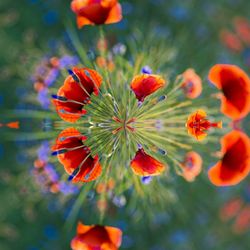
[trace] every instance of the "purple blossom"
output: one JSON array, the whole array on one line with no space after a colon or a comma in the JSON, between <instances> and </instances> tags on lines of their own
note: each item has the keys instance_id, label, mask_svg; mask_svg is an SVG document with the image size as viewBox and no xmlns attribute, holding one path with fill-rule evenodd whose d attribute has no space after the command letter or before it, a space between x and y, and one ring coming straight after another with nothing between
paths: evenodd
<instances>
[{"instance_id":1,"label":"purple blossom","mask_svg":"<svg viewBox=\"0 0 250 250\"><path fill-rule=\"evenodd\" d=\"M147 185L152 181L153 177L151 176L146 176L142 177L142 183L146 185Z\"/></svg>"},{"instance_id":2,"label":"purple blossom","mask_svg":"<svg viewBox=\"0 0 250 250\"><path fill-rule=\"evenodd\" d=\"M59 75L59 70L56 68L54 68L50 70L47 76L44 81L47 86L51 86L57 79Z\"/></svg>"},{"instance_id":3,"label":"purple blossom","mask_svg":"<svg viewBox=\"0 0 250 250\"><path fill-rule=\"evenodd\" d=\"M142 73L147 74L152 74L152 69L147 65L142 68Z\"/></svg>"},{"instance_id":4,"label":"purple blossom","mask_svg":"<svg viewBox=\"0 0 250 250\"><path fill-rule=\"evenodd\" d=\"M39 160L41 160L47 162L48 160L49 155L50 151L50 146L48 141L46 141L42 142L42 143L37 152L37 153Z\"/></svg>"},{"instance_id":5,"label":"purple blossom","mask_svg":"<svg viewBox=\"0 0 250 250\"><path fill-rule=\"evenodd\" d=\"M116 44L113 48L113 53L116 55L124 55L126 52L126 46L124 45L125 44L120 43Z\"/></svg>"},{"instance_id":6,"label":"purple blossom","mask_svg":"<svg viewBox=\"0 0 250 250\"><path fill-rule=\"evenodd\" d=\"M46 88L44 89L43 89L38 93L37 98L37 99L41 105L44 109L49 109L50 103L50 98L48 94L48 89Z\"/></svg>"},{"instance_id":7,"label":"purple blossom","mask_svg":"<svg viewBox=\"0 0 250 250\"><path fill-rule=\"evenodd\" d=\"M76 186L62 181L62 182L59 183L59 188L60 192L66 195L73 194L77 193L79 190L80 189Z\"/></svg>"},{"instance_id":8,"label":"purple blossom","mask_svg":"<svg viewBox=\"0 0 250 250\"><path fill-rule=\"evenodd\" d=\"M79 62L79 60L77 56L72 56L67 55L63 56L62 58L60 58L59 62L60 68L68 68L68 67L77 65Z\"/></svg>"},{"instance_id":9,"label":"purple blossom","mask_svg":"<svg viewBox=\"0 0 250 250\"><path fill-rule=\"evenodd\" d=\"M52 164L48 164L45 166L45 170L49 177L52 182L57 182L59 180L59 176L56 171L53 165Z\"/></svg>"}]
</instances>

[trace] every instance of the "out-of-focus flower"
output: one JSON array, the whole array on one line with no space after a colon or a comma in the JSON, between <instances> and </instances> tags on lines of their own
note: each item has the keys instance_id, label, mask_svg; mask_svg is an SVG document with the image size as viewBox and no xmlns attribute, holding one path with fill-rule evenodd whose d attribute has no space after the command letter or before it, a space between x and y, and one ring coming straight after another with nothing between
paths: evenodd
<instances>
[{"instance_id":1,"label":"out-of-focus flower","mask_svg":"<svg viewBox=\"0 0 250 250\"><path fill-rule=\"evenodd\" d=\"M144 149L142 148L140 148L136 153L136 154L132 161L131 162L131 167L135 174L142 176L153 176L161 174L165 169L165 168L164 164L160 162L151 156L145 153Z\"/></svg>"},{"instance_id":2,"label":"out-of-focus flower","mask_svg":"<svg viewBox=\"0 0 250 250\"><path fill-rule=\"evenodd\" d=\"M49 93L48 88L44 88L42 89L38 92L37 99L41 105L43 109L49 109L51 103Z\"/></svg>"},{"instance_id":3,"label":"out-of-focus flower","mask_svg":"<svg viewBox=\"0 0 250 250\"><path fill-rule=\"evenodd\" d=\"M59 65L61 69L63 69L71 67L77 65L79 62L79 60L77 56L63 55L65 56L62 56L59 60Z\"/></svg>"},{"instance_id":4,"label":"out-of-focus flower","mask_svg":"<svg viewBox=\"0 0 250 250\"><path fill-rule=\"evenodd\" d=\"M58 193L59 191L59 176L52 165L47 163L40 160L36 160L34 163L34 169L32 170L32 174L35 178L36 181L40 188L41 187L42 187L42 191L45 192Z\"/></svg>"},{"instance_id":5,"label":"out-of-focus flower","mask_svg":"<svg viewBox=\"0 0 250 250\"><path fill-rule=\"evenodd\" d=\"M243 205L243 202L241 198L235 198L231 200L230 200L224 204L220 211L220 218L224 221L230 220L230 219L234 217L238 214L240 210Z\"/></svg>"},{"instance_id":6,"label":"out-of-focus flower","mask_svg":"<svg viewBox=\"0 0 250 250\"><path fill-rule=\"evenodd\" d=\"M107 69L110 73L111 72L114 70L115 66L114 62L113 62L112 58L109 58L107 59L103 57L99 56L96 59L96 64L101 68Z\"/></svg>"},{"instance_id":7,"label":"out-of-focus flower","mask_svg":"<svg viewBox=\"0 0 250 250\"><path fill-rule=\"evenodd\" d=\"M97 208L100 213L105 213L103 212L107 211L108 207L108 202L104 199L99 199L99 201L98 199L96 203L97 207Z\"/></svg>"},{"instance_id":8,"label":"out-of-focus flower","mask_svg":"<svg viewBox=\"0 0 250 250\"><path fill-rule=\"evenodd\" d=\"M202 90L202 82L201 78L197 75L193 69L187 69L182 75L183 79L183 83L182 86L184 93L187 97L192 99L196 98L201 94Z\"/></svg>"},{"instance_id":9,"label":"out-of-focus flower","mask_svg":"<svg viewBox=\"0 0 250 250\"><path fill-rule=\"evenodd\" d=\"M19 129L20 124L19 121L15 121L13 122L6 123L4 124L5 123L0 123L0 127L7 127L13 129Z\"/></svg>"},{"instance_id":10,"label":"out-of-focus flower","mask_svg":"<svg viewBox=\"0 0 250 250\"><path fill-rule=\"evenodd\" d=\"M187 120L186 126L189 134L191 135L198 140L202 140L207 136L207 132L205 132L211 128L211 127L218 128L222 128L222 121L213 123L206 119L207 115L205 111L203 110L197 110L197 111L189 116Z\"/></svg>"},{"instance_id":11,"label":"out-of-focus flower","mask_svg":"<svg viewBox=\"0 0 250 250\"><path fill-rule=\"evenodd\" d=\"M195 180L195 179L200 173L202 169L202 160L201 156L197 153L193 151L192 152L188 152L185 156L183 163L181 164L183 169L182 175L187 181L191 182Z\"/></svg>"},{"instance_id":12,"label":"out-of-focus flower","mask_svg":"<svg viewBox=\"0 0 250 250\"><path fill-rule=\"evenodd\" d=\"M150 66L147 65L143 67L141 71L143 74L152 74L153 71L152 70Z\"/></svg>"},{"instance_id":13,"label":"out-of-focus flower","mask_svg":"<svg viewBox=\"0 0 250 250\"><path fill-rule=\"evenodd\" d=\"M79 221L77 228L77 234L73 239L71 242L71 246L72 250L82 250L86 249L92 250L96 249L105 250L118 250L121 244L122 240L122 231L118 228L108 226L92 225L85 225L80 222Z\"/></svg>"},{"instance_id":14,"label":"out-of-focus flower","mask_svg":"<svg viewBox=\"0 0 250 250\"><path fill-rule=\"evenodd\" d=\"M80 190L78 188L77 186L67 182L60 180L59 174L57 172L53 164L48 163L50 150L49 142L48 141L44 141L41 145L37 151L37 158L34 162L34 169L32 170L32 174L34 177L37 183L44 193L45 192L58 193L60 192L65 195L76 193Z\"/></svg>"},{"instance_id":15,"label":"out-of-focus flower","mask_svg":"<svg viewBox=\"0 0 250 250\"><path fill-rule=\"evenodd\" d=\"M121 43L117 43L119 44L114 45L112 49L113 53L116 55L123 55L125 54L127 49L126 47L127 46Z\"/></svg>"},{"instance_id":16,"label":"out-of-focus flower","mask_svg":"<svg viewBox=\"0 0 250 250\"><path fill-rule=\"evenodd\" d=\"M60 61L59 58L55 57L50 57L52 58L44 58L35 69L35 73L33 74L32 79L34 85L34 89L38 92L39 92L50 86L55 82L59 74Z\"/></svg>"},{"instance_id":17,"label":"out-of-focus flower","mask_svg":"<svg viewBox=\"0 0 250 250\"><path fill-rule=\"evenodd\" d=\"M73 128L68 128L61 132L56 141L56 144L52 148L53 152L52 155L57 155L58 159L64 166L65 171L70 175L69 179L72 179L73 182L89 182L94 180L100 176L102 169L98 159L98 155L92 157L89 148L82 143L87 139L87 138L80 133L80 132Z\"/></svg>"},{"instance_id":18,"label":"out-of-focus flower","mask_svg":"<svg viewBox=\"0 0 250 250\"><path fill-rule=\"evenodd\" d=\"M87 113L83 108L86 104L90 102L90 97L92 93L98 95L100 86L102 82L102 78L96 71L91 69L85 68L77 69L79 68L73 68L73 71L70 71L70 75L66 79L63 86L59 89L57 95L51 96L54 98L53 102L60 117L66 121L71 122L75 122L82 116Z\"/></svg>"},{"instance_id":19,"label":"out-of-focus flower","mask_svg":"<svg viewBox=\"0 0 250 250\"><path fill-rule=\"evenodd\" d=\"M208 171L208 175L211 182L215 185L220 186L224 186L235 185L242 181L249 173L250 169L250 141L247 135L242 132L238 131L233 131L225 135L221 140L221 152L222 156L221 160L217 163Z\"/></svg>"},{"instance_id":20,"label":"out-of-focus flower","mask_svg":"<svg viewBox=\"0 0 250 250\"><path fill-rule=\"evenodd\" d=\"M152 176L143 176L142 179L142 183L146 185L150 184L153 178Z\"/></svg>"},{"instance_id":21,"label":"out-of-focus flower","mask_svg":"<svg viewBox=\"0 0 250 250\"><path fill-rule=\"evenodd\" d=\"M102 182L97 184L96 191L96 192L100 194L103 193L107 193L112 190L113 190L113 189L115 185L115 181L113 179L109 179L107 183Z\"/></svg>"},{"instance_id":22,"label":"out-of-focus flower","mask_svg":"<svg viewBox=\"0 0 250 250\"><path fill-rule=\"evenodd\" d=\"M97 47L98 51L102 52L106 52L108 48L108 43L107 39L103 38L102 39L100 38L97 42Z\"/></svg>"},{"instance_id":23,"label":"out-of-focus flower","mask_svg":"<svg viewBox=\"0 0 250 250\"><path fill-rule=\"evenodd\" d=\"M246 18L242 17L236 17L234 20L234 25L236 32L240 38L246 45L250 45L250 23Z\"/></svg>"},{"instance_id":24,"label":"out-of-focus flower","mask_svg":"<svg viewBox=\"0 0 250 250\"><path fill-rule=\"evenodd\" d=\"M119 22L122 18L122 10L121 6L118 2L117 0L73 0L71 3L71 8L73 12L77 15L77 24L79 28L80 28L86 25L93 25L110 24Z\"/></svg>"},{"instance_id":25,"label":"out-of-focus flower","mask_svg":"<svg viewBox=\"0 0 250 250\"><path fill-rule=\"evenodd\" d=\"M220 38L223 44L229 49L237 53L241 52L243 49L243 45L241 41L236 34L233 33L227 30L222 30L220 33Z\"/></svg>"},{"instance_id":26,"label":"out-of-focus flower","mask_svg":"<svg viewBox=\"0 0 250 250\"><path fill-rule=\"evenodd\" d=\"M248 204L242 209L236 218L236 219L233 226L233 230L238 234L243 233L249 230L250 228L250 204Z\"/></svg>"},{"instance_id":27,"label":"out-of-focus flower","mask_svg":"<svg viewBox=\"0 0 250 250\"><path fill-rule=\"evenodd\" d=\"M145 98L149 95L153 93L164 86L166 82L165 81L162 77L158 75L148 74L141 74L143 75L139 75L135 76L131 83L131 88L135 94L137 99L141 102L143 102Z\"/></svg>"},{"instance_id":28,"label":"out-of-focus flower","mask_svg":"<svg viewBox=\"0 0 250 250\"><path fill-rule=\"evenodd\" d=\"M211 68L209 74L208 78L216 87L222 91L221 100L221 112L231 118L235 120L240 119L244 117L249 113L250 109L250 80L246 73L236 65L231 65L217 64Z\"/></svg>"}]
</instances>

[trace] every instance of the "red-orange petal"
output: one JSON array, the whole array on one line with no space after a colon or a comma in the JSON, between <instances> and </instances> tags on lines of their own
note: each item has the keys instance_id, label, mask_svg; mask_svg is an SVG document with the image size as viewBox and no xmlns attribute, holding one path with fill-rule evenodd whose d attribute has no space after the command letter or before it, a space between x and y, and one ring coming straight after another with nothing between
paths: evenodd
<instances>
[{"instance_id":1,"label":"red-orange petal","mask_svg":"<svg viewBox=\"0 0 250 250\"><path fill-rule=\"evenodd\" d=\"M77 24L78 28L81 28L87 25L94 25L94 23L90 21L90 20L85 17L79 16L77 16Z\"/></svg>"},{"instance_id":2,"label":"red-orange petal","mask_svg":"<svg viewBox=\"0 0 250 250\"><path fill-rule=\"evenodd\" d=\"M246 73L241 69L238 66L232 65L216 64L218 65L213 66L210 71L208 77L211 82L219 89L223 92L223 96L221 99L222 104L221 107L221 112L233 119L236 120L240 119L244 117L249 113L250 109L250 80Z\"/></svg>"},{"instance_id":3,"label":"red-orange petal","mask_svg":"<svg viewBox=\"0 0 250 250\"><path fill-rule=\"evenodd\" d=\"M145 153L144 149L139 149L136 154L134 158L131 162L131 167L135 174L142 176L151 176L160 175L165 169L165 165L149 155Z\"/></svg>"},{"instance_id":4,"label":"red-orange petal","mask_svg":"<svg viewBox=\"0 0 250 250\"><path fill-rule=\"evenodd\" d=\"M118 250L118 249L121 244L122 232L120 229L113 227L106 226L94 225L87 226L81 223L78 223L77 231L77 235L75 236L71 242L71 248L74 250L90 250L98 248L98 249L103 250Z\"/></svg>"},{"instance_id":5,"label":"red-orange petal","mask_svg":"<svg viewBox=\"0 0 250 250\"><path fill-rule=\"evenodd\" d=\"M68 128L61 132L56 141L56 144L51 149L55 151L65 149L71 149L65 153L61 153L57 155L58 159L63 166L65 170L70 176L74 171L80 167L79 171L75 177L74 175L73 182L88 182L92 181L96 179L100 176L102 169L97 156L93 158L90 154L90 149L83 145L83 141L87 139L80 132L73 128Z\"/></svg>"},{"instance_id":6,"label":"red-orange petal","mask_svg":"<svg viewBox=\"0 0 250 250\"><path fill-rule=\"evenodd\" d=\"M71 6L72 11L76 13L78 26L79 28L84 26L87 25L92 25L109 24L119 22L122 18L122 11L121 6L118 2L117 0L76 0L72 1Z\"/></svg>"},{"instance_id":7,"label":"red-orange petal","mask_svg":"<svg viewBox=\"0 0 250 250\"><path fill-rule=\"evenodd\" d=\"M208 172L208 176L211 182L215 185L220 186L224 186L235 185L242 181L250 172L250 141L248 136L242 132L238 131L233 131L221 138L222 151L223 155L222 159L211 168Z\"/></svg>"},{"instance_id":8,"label":"red-orange petal","mask_svg":"<svg viewBox=\"0 0 250 250\"><path fill-rule=\"evenodd\" d=\"M65 81L63 86L59 89L57 95L60 96L65 97L70 101L64 102L57 100L53 100L53 104L55 105L57 112L62 119L69 122L75 122L82 116L87 113L83 108L90 100L91 94L93 93L98 96L100 86L102 82L102 78L96 71L91 69L85 68L77 69L79 68L73 68L73 71L77 76L80 79L81 83L76 82L72 76L68 76Z\"/></svg>"},{"instance_id":9,"label":"red-orange petal","mask_svg":"<svg viewBox=\"0 0 250 250\"><path fill-rule=\"evenodd\" d=\"M78 222L77 229L77 234L83 234L87 232L95 226L93 225L85 225L81 222Z\"/></svg>"},{"instance_id":10,"label":"red-orange petal","mask_svg":"<svg viewBox=\"0 0 250 250\"><path fill-rule=\"evenodd\" d=\"M81 170L79 172L74 178L72 181L73 182L88 182L96 180L101 174L102 170L102 168L99 162L99 159L97 155L93 158L90 155L82 166Z\"/></svg>"},{"instance_id":11,"label":"red-orange petal","mask_svg":"<svg viewBox=\"0 0 250 250\"><path fill-rule=\"evenodd\" d=\"M131 83L131 88L135 94L137 99L142 102L143 102L145 98L149 95L153 93L164 86L166 82L165 81L161 76L157 75L141 74L143 75L139 75L135 76Z\"/></svg>"},{"instance_id":12,"label":"red-orange petal","mask_svg":"<svg viewBox=\"0 0 250 250\"><path fill-rule=\"evenodd\" d=\"M202 82L201 78L197 75L193 69L188 69L182 74L183 78L183 83L182 87L186 96L189 98L193 99L199 97L202 91Z\"/></svg>"},{"instance_id":13,"label":"red-orange petal","mask_svg":"<svg viewBox=\"0 0 250 250\"><path fill-rule=\"evenodd\" d=\"M123 17L122 14L122 8L120 4L118 3L114 5L111 9L108 16L106 22L105 20L105 24L109 24L116 23L121 21Z\"/></svg>"},{"instance_id":14,"label":"red-orange petal","mask_svg":"<svg viewBox=\"0 0 250 250\"><path fill-rule=\"evenodd\" d=\"M111 241L114 245L115 246L118 248L119 248L122 242L122 231L118 228L107 226L105 226L105 228L108 234Z\"/></svg>"}]
</instances>

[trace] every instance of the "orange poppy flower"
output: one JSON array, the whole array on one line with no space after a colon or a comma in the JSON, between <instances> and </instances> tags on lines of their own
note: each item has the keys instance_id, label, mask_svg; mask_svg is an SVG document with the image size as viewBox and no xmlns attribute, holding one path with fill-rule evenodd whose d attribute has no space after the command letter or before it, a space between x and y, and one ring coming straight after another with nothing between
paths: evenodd
<instances>
[{"instance_id":1,"label":"orange poppy flower","mask_svg":"<svg viewBox=\"0 0 250 250\"><path fill-rule=\"evenodd\" d=\"M142 148L137 151L135 156L131 162L131 165L132 169L136 175L145 176L153 176L161 174L165 169L165 168L164 164L156 160L156 159L145 153L144 148L143 150Z\"/></svg>"},{"instance_id":2,"label":"orange poppy flower","mask_svg":"<svg viewBox=\"0 0 250 250\"><path fill-rule=\"evenodd\" d=\"M201 78L197 75L193 69L188 69L182 74L183 80L182 88L184 92L184 93L187 97L192 99L196 98L201 94L202 90L202 82Z\"/></svg>"},{"instance_id":3,"label":"orange poppy flower","mask_svg":"<svg viewBox=\"0 0 250 250\"><path fill-rule=\"evenodd\" d=\"M244 117L249 113L250 109L250 80L246 73L241 69L237 66L233 65L229 65L217 64L211 68L208 78L217 88L221 90L223 94L221 98L221 112L231 118L235 120L240 119Z\"/></svg>"},{"instance_id":4,"label":"orange poppy flower","mask_svg":"<svg viewBox=\"0 0 250 250\"><path fill-rule=\"evenodd\" d=\"M72 250L92 250L96 249L101 250L118 250L121 244L122 238L122 231L118 228L108 226L92 225L85 225L80 222L79 221L77 228L77 234L73 239L71 242L71 246Z\"/></svg>"},{"instance_id":5,"label":"orange poppy flower","mask_svg":"<svg viewBox=\"0 0 250 250\"><path fill-rule=\"evenodd\" d=\"M203 110L197 110L197 111L189 116L187 121L186 126L188 130L188 133L195 137L198 140L203 140L207 135L206 131L212 127L217 128L222 128L222 121L213 123L206 119L207 116L205 111Z\"/></svg>"},{"instance_id":6,"label":"orange poppy flower","mask_svg":"<svg viewBox=\"0 0 250 250\"><path fill-rule=\"evenodd\" d=\"M221 140L221 147L222 159L211 168L208 173L209 178L211 182L215 185L219 186L223 186L236 185L241 181L249 174L250 168L250 141L247 135L242 132L236 130L231 132L224 136Z\"/></svg>"},{"instance_id":7,"label":"orange poppy flower","mask_svg":"<svg viewBox=\"0 0 250 250\"><path fill-rule=\"evenodd\" d=\"M141 74L143 75L139 75L135 76L131 83L131 88L135 94L137 99L141 102L143 102L145 98L146 97L165 85L165 81L162 77L158 75L146 74Z\"/></svg>"},{"instance_id":8,"label":"orange poppy flower","mask_svg":"<svg viewBox=\"0 0 250 250\"><path fill-rule=\"evenodd\" d=\"M102 82L102 78L96 71L86 68L77 69L79 68L73 68L73 71L69 71L71 75L66 78L63 86L59 89L57 95L51 95L54 99L53 102L60 117L66 121L71 122L76 122L82 115L86 114L86 110L83 109L84 105L90 102L90 98L92 93L98 96L100 86Z\"/></svg>"},{"instance_id":9,"label":"orange poppy flower","mask_svg":"<svg viewBox=\"0 0 250 250\"><path fill-rule=\"evenodd\" d=\"M202 169L202 160L201 156L197 153L192 151L193 152L188 152L185 157L183 164L182 162L183 171L182 175L187 181L191 182L195 180L195 177L199 175Z\"/></svg>"},{"instance_id":10,"label":"orange poppy flower","mask_svg":"<svg viewBox=\"0 0 250 250\"><path fill-rule=\"evenodd\" d=\"M118 2L117 0L73 0L71 3L71 8L73 12L77 15L77 22L78 28L80 28L86 25L93 25L110 24L119 22L122 18L122 10L121 6Z\"/></svg>"},{"instance_id":11,"label":"orange poppy flower","mask_svg":"<svg viewBox=\"0 0 250 250\"><path fill-rule=\"evenodd\" d=\"M66 172L71 176L68 178L74 182L88 182L92 181L96 179L100 176L102 169L98 159L98 155L92 157L90 153L90 149L82 143L88 138L83 136L80 132L73 128L68 128L61 132L56 141L56 144L52 148L53 151L52 154L57 156L59 161L63 164Z\"/></svg>"}]
</instances>

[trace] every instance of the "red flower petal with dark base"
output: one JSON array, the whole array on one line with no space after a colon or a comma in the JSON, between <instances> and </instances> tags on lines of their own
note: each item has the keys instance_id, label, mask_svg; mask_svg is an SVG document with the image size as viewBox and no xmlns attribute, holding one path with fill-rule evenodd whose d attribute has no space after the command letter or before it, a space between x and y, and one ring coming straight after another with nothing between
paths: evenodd
<instances>
[{"instance_id":1,"label":"red flower petal with dark base","mask_svg":"<svg viewBox=\"0 0 250 250\"><path fill-rule=\"evenodd\" d=\"M145 153L144 149L139 149L136 154L134 158L131 162L131 166L135 174L142 176L152 176L161 174L165 169L165 168L164 164L156 160L156 159Z\"/></svg>"},{"instance_id":2,"label":"red flower petal with dark base","mask_svg":"<svg viewBox=\"0 0 250 250\"><path fill-rule=\"evenodd\" d=\"M73 0L71 3L71 9L76 13L77 17L77 23L79 28L80 28L86 25L94 25L107 24L116 23L122 20L122 11L121 6L118 2L117 0Z\"/></svg>"},{"instance_id":3,"label":"red flower petal with dark base","mask_svg":"<svg viewBox=\"0 0 250 250\"><path fill-rule=\"evenodd\" d=\"M102 82L102 78L96 71L86 68L77 69L79 68L73 68L72 75L68 76L65 81L63 86L58 90L57 97L58 99L53 100L53 102L56 107L57 112L62 119L69 122L75 122L82 116L87 113L83 108L86 104L90 102L91 94L93 93L98 95L99 89Z\"/></svg>"},{"instance_id":4,"label":"red flower petal with dark base","mask_svg":"<svg viewBox=\"0 0 250 250\"><path fill-rule=\"evenodd\" d=\"M215 185L220 186L224 186L235 185L242 181L249 173L250 169L250 141L248 136L242 132L238 131L233 131L228 134L224 136L221 140L222 149L221 150L223 155L222 159L209 170L208 175L211 182Z\"/></svg>"},{"instance_id":5,"label":"red flower petal with dark base","mask_svg":"<svg viewBox=\"0 0 250 250\"><path fill-rule=\"evenodd\" d=\"M135 76L131 83L131 88L135 94L137 99L141 102L143 102L145 98L149 95L153 93L165 85L165 80L158 75L143 74L141 75Z\"/></svg>"},{"instance_id":6,"label":"red flower petal with dark base","mask_svg":"<svg viewBox=\"0 0 250 250\"><path fill-rule=\"evenodd\" d=\"M182 75L183 79L183 83L182 86L184 93L187 97L192 99L196 98L201 94L202 90L202 83L201 78L197 75L193 69L187 69Z\"/></svg>"},{"instance_id":7,"label":"red flower petal with dark base","mask_svg":"<svg viewBox=\"0 0 250 250\"><path fill-rule=\"evenodd\" d=\"M92 225L88 226L81 223L78 223L77 232L77 236L72 239L71 244L71 248L74 250L90 250L94 249L107 250L118 250L121 244L122 236L122 231L118 228L108 226Z\"/></svg>"},{"instance_id":8,"label":"red flower petal with dark base","mask_svg":"<svg viewBox=\"0 0 250 250\"><path fill-rule=\"evenodd\" d=\"M233 65L227 65L219 64L212 67L209 73L209 79L216 87L222 91L223 95L221 99L221 112L233 119L236 120L240 119L244 117L249 113L250 109L250 80L246 73L241 69L237 66Z\"/></svg>"},{"instance_id":9,"label":"red flower petal with dark base","mask_svg":"<svg viewBox=\"0 0 250 250\"><path fill-rule=\"evenodd\" d=\"M92 181L96 179L100 176L102 169L100 164L98 160L98 156L97 155L93 157L90 154L90 149L82 143L88 138L83 136L80 132L73 128L69 128L61 132L56 141L56 144L52 148L53 154L57 156L60 163L64 165L65 170L68 174L72 176L72 182L87 182Z\"/></svg>"}]
</instances>

